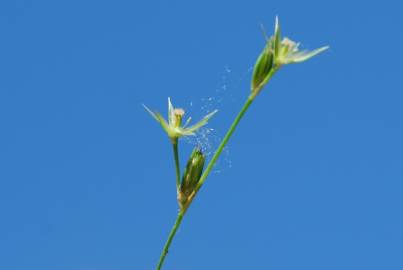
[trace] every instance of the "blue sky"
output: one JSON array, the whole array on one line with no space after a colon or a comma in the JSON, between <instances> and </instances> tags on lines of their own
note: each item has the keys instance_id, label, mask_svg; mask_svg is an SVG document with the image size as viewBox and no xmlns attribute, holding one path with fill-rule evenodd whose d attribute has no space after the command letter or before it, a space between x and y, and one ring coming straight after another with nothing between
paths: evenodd
<instances>
[{"instance_id":1,"label":"blue sky","mask_svg":"<svg viewBox=\"0 0 403 270\"><path fill-rule=\"evenodd\" d=\"M167 96L196 119L214 108L220 111L208 124L215 131L204 146L214 148L248 95L252 64L264 45L260 24L271 34L275 16L279 15L284 35L301 42L303 48L311 49L325 45L332 46L329 51L305 63L287 66L281 70L248 111L214 172L208 179L188 213L169 254L164 269L273 269L277 270L300 269L403 269L403 105L401 34L402 6L396 1L76 1L20 1L2 0L0 8L0 269L15 270L35 269L48 270L100 270L153 269L176 214L175 182L171 148L163 131L142 108L141 103L165 113ZM191 150L193 142L181 144L182 165Z\"/></svg>"}]
</instances>

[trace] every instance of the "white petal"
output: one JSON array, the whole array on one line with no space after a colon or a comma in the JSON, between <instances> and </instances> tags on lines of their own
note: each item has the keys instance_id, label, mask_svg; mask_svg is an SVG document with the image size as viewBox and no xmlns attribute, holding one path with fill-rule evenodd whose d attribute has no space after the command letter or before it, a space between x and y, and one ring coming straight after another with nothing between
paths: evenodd
<instances>
[{"instance_id":1,"label":"white petal","mask_svg":"<svg viewBox=\"0 0 403 270\"><path fill-rule=\"evenodd\" d=\"M295 63L299 63L307 60L311 58L328 49L329 47L330 46L325 46L320 48L319 48L312 51L303 51L295 53L289 56L289 58L290 62Z\"/></svg>"},{"instance_id":2,"label":"white petal","mask_svg":"<svg viewBox=\"0 0 403 270\"><path fill-rule=\"evenodd\" d=\"M190 122L192 118L190 116L186 121L184 125L183 124L184 129Z\"/></svg>"},{"instance_id":3,"label":"white petal","mask_svg":"<svg viewBox=\"0 0 403 270\"><path fill-rule=\"evenodd\" d=\"M218 112L218 110L214 110L214 111L205 116L204 118L194 125L189 127L185 129L186 131L192 133L196 131L203 126L207 124L208 120L216 113Z\"/></svg>"},{"instance_id":4,"label":"white petal","mask_svg":"<svg viewBox=\"0 0 403 270\"><path fill-rule=\"evenodd\" d=\"M174 108L171 102L170 97L168 97L168 122L170 126L174 124L173 123L175 118L174 112Z\"/></svg>"},{"instance_id":5,"label":"white petal","mask_svg":"<svg viewBox=\"0 0 403 270\"><path fill-rule=\"evenodd\" d=\"M155 120L159 121L159 120L154 112L151 111L146 105L142 104L142 105L146 110Z\"/></svg>"}]
</instances>

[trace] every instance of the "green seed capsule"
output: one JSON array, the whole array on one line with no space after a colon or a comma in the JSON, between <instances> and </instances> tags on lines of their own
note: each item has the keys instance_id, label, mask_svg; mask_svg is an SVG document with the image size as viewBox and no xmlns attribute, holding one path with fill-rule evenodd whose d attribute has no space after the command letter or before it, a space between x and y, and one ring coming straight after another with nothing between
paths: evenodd
<instances>
[{"instance_id":1,"label":"green seed capsule","mask_svg":"<svg viewBox=\"0 0 403 270\"><path fill-rule=\"evenodd\" d=\"M262 85L269 74L273 66L273 50L272 45L270 40L258 58L254 67L253 75L252 77L251 90L253 91L257 91L264 85Z\"/></svg>"},{"instance_id":2,"label":"green seed capsule","mask_svg":"<svg viewBox=\"0 0 403 270\"><path fill-rule=\"evenodd\" d=\"M183 206L186 202L191 194L194 192L202 174L205 162L205 158L201 150L197 146L192 152L186 166L182 179L178 195L178 200L180 205Z\"/></svg>"}]
</instances>

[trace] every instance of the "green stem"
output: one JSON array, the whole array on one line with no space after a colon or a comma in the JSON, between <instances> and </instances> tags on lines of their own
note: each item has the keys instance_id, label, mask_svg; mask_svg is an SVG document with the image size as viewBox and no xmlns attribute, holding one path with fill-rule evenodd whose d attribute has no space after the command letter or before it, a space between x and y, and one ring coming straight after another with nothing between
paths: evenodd
<instances>
[{"instance_id":1,"label":"green stem","mask_svg":"<svg viewBox=\"0 0 403 270\"><path fill-rule=\"evenodd\" d=\"M180 185L180 167L179 163L178 146L178 139L176 139L172 141L174 155L176 171L176 186L177 190L179 189Z\"/></svg>"},{"instance_id":2,"label":"green stem","mask_svg":"<svg viewBox=\"0 0 403 270\"><path fill-rule=\"evenodd\" d=\"M234 120L226 134L221 142L214 155L207 166L202 175L195 190L195 194L197 193L205 181L207 177L213 168L216 162L223 150L225 146L235 130L239 123L242 118L249 107L252 103L254 99L251 95L244 104L242 108Z\"/></svg>"},{"instance_id":3,"label":"green stem","mask_svg":"<svg viewBox=\"0 0 403 270\"><path fill-rule=\"evenodd\" d=\"M180 225L184 216L185 212L181 211L179 212L174 225L171 231L165 244L162 252L157 266L157 270L160 270L168 253L169 248L174 237L176 233L176 232Z\"/></svg>"},{"instance_id":4,"label":"green stem","mask_svg":"<svg viewBox=\"0 0 403 270\"><path fill-rule=\"evenodd\" d=\"M264 82L255 89L252 89L251 93L247 100L234 120L226 134L220 144L214 155L201 176L197 186L193 195L189 200L187 207L191 204L192 201L210 173L224 148L230 138L247 110L253 101L263 88L271 79L276 72L280 68L276 66L270 71L266 78Z\"/></svg>"}]
</instances>

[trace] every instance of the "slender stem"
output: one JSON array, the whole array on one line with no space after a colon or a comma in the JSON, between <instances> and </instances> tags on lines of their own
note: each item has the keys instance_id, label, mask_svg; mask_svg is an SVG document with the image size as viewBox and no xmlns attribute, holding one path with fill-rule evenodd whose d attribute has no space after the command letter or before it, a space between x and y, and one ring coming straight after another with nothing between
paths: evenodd
<instances>
[{"instance_id":1,"label":"slender stem","mask_svg":"<svg viewBox=\"0 0 403 270\"><path fill-rule=\"evenodd\" d=\"M252 103L254 99L251 97L249 97L236 117L230 127L220 144L211 160L210 161L203 173L200 179L196 188L195 193L197 193L200 188L213 168L222 151L238 125L240 121L249 107Z\"/></svg>"},{"instance_id":2,"label":"slender stem","mask_svg":"<svg viewBox=\"0 0 403 270\"><path fill-rule=\"evenodd\" d=\"M278 65L271 70L267 76L267 78L264 83L263 83L255 89L253 89L250 95L246 101L238 114L231 125L212 158L201 176L199 181L192 195L191 195L185 208L185 211L189 207L197 193L205 181L207 177L210 173L228 141L232 135L239 123L253 101L267 83L268 83L279 68Z\"/></svg>"},{"instance_id":3,"label":"slender stem","mask_svg":"<svg viewBox=\"0 0 403 270\"><path fill-rule=\"evenodd\" d=\"M179 227L181 223L185 213L182 211L180 211L176 219L174 226L173 226L166 242L163 249L157 266L157 270L160 270L168 253L169 248L174 237L176 233L176 232Z\"/></svg>"},{"instance_id":4,"label":"slender stem","mask_svg":"<svg viewBox=\"0 0 403 270\"><path fill-rule=\"evenodd\" d=\"M180 167L179 163L178 146L178 139L176 139L172 141L174 157L175 161L176 173L176 187L178 191L180 184Z\"/></svg>"}]
</instances>

